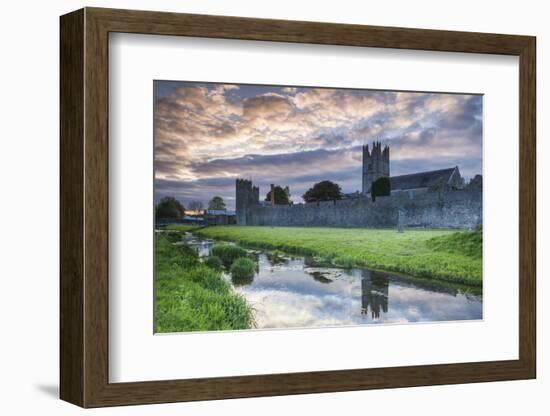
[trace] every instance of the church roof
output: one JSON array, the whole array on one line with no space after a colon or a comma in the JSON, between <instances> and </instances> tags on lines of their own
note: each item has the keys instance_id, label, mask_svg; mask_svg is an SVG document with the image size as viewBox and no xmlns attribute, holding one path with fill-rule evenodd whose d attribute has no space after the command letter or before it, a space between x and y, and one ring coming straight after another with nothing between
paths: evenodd
<instances>
[{"instance_id":1,"label":"church roof","mask_svg":"<svg viewBox=\"0 0 550 416\"><path fill-rule=\"evenodd\" d=\"M442 182L447 184L456 168L457 167L452 168L422 172L411 174L390 177L391 190L406 190L431 187Z\"/></svg>"}]
</instances>

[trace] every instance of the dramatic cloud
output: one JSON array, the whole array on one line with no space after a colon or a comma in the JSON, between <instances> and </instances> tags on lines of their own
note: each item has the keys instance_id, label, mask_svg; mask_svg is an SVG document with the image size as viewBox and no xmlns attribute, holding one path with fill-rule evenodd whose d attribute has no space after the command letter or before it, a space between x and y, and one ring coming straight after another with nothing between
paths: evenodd
<instances>
[{"instance_id":1,"label":"dramatic cloud","mask_svg":"<svg viewBox=\"0 0 550 416\"><path fill-rule=\"evenodd\" d=\"M300 202L302 194L315 182L325 179L337 181L345 192L353 192L361 188L361 146L376 139L391 146L391 174L395 175L458 165L464 176L469 177L481 172L482 138L482 96L476 95L395 92L340 89L194 83L157 81L155 85L155 159L156 199L166 195L176 196L186 203L194 198L206 202L212 195L220 195L234 208L234 180L239 177L250 178L260 185L262 198L270 183L290 186L294 201Z\"/></svg>"}]
</instances>

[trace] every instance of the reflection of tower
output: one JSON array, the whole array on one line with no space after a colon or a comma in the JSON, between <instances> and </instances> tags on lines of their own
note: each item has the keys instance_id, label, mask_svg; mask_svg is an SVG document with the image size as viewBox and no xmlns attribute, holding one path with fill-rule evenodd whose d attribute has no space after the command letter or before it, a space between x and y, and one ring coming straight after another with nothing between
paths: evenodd
<instances>
[{"instance_id":1,"label":"reflection of tower","mask_svg":"<svg viewBox=\"0 0 550 416\"><path fill-rule=\"evenodd\" d=\"M370 191L373 182L382 177L389 177L390 175L389 146L385 146L383 150L380 142L374 142L372 150L370 153L368 145L363 146L363 157L362 180L362 191L363 195L367 195Z\"/></svg>"},{"instance_id":2,"label":"reflection of tower","mask_svg":"<svg viewBox=\"0 0 550 416\"><path fill-rule=\"evenodd\" d=\"M367 314L370 305L371 315L372 319L379 319L381 310L387 314L388 310L389 278L382 274L373 271L363 270L363 277L361 281L362 295L362 307L361 314Z\"/></svg>"}]
</instances>

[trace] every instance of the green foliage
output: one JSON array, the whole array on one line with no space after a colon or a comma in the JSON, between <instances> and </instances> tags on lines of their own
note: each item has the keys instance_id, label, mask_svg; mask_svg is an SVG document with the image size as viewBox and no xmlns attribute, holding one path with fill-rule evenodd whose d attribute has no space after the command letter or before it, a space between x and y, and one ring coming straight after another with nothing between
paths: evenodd
<instances>
[{"instance_id":1,"label":"green foliage","mask_svg":"<svg viewBox=\"0 0 550 416\"><path fill-rule=\"evenodd\" d=\"M274 189L275 204L280 205L287 205L290 203L289 196L285 190L280 186L275 186ZM266 201L271 201L271 197L272 191L270 190L267 194L265 200Z\"/></svg>"},{"instance_id":2,"label":"green foliage","mask_svg":"<svg viewBox=\"0 0 550 416\"><path fill-rule=\"evenodd\" d=\"M181 241L184 235L185 234L178 231L169 231L164 233L163 234L163 235L166 239L172 243L178 242Z\"/></svg>"},{"instance_id":3,"label":"green foliage","mask_svg":"<svg viewBox=\"0 0 550 416\"><path fill-rule=\"evenodd\" d=\"M483 233L481 227L477 227L475 230L458 232L445 236L435 237L427 241L429 247L436 251L452 253L460 253L466 256L477 258L481 258L482 253Z\"/></svg>"},{"instance_id":4,"label":"green foliage","mask_svg":"<svg viewBox=\"0 0 550 416\"><path fill-rule=\"evenodd\" d=\"M325 201L338 200L342 198L342 194L341 189L339 185L333 182L327 180L315 184L312 188L308 189L302 197L305 202L310 202Z\"/></svg>"},{"instance_id":5,"label":"green foliage","mask_svg":"<svg viewBox=\"0 0 550 416\"><path fill-rule=\"evenodd\" d=\"M356 262L354 258L352 256L346 255L340 255L342 256L335 257L332 261L333 264L339 267L346 268L352 268L356 266Z\"/></svg>"},{"instance_id":6,"label":"green foliage","mask_svg":"<svg viewBox=\"0 0 550 416\"><path fill-rule=\"evenodd\" d=\"M457 231L428 229L408 230L404 233L398 233L394 230L384 229L372 229L283 227L239 226L232 225L207 228L196 231L195 234L213 238L234 241L240 245L303 255L309 258L329 260L333 263L342 261L337 258L345 256L346 262L352 257L356 266L362 266L377 270L393 271L420 277L425 277L477 286L482 285L481 230L479 230L479 245L465 251L458 240L466 237L449 237ZM441 244L437 248L435 243L428 241L440 237L448 237L454 240L455 245L447 245L445 250L441 250Z\"/></svg>"},{"instance_id":7,"label":"green foliage","mask_svg":"<svg viewBox=\"0 0 550 416\"><path fill-rule=\"evenodd\" d=\"M185 209L183 205L179 201L173 197L166 196L162 198L156 207L155 214L157 219L162 218L167 218L178 219L182 218L185 214Z\"/></svg>"},{"instance_id":8,"label":"green foliage","mask_svg":"<svg viewBox=\"0 0 550 416\"><path fill-rule=\"evenodd\" d=\"M239 258L248 256L245 250L237 246L228 244L221 244L213 247L210 252L211 255L218 257L226 268L229 268L234 261Z\"/></svg>"},{"instance_id":9,"label":"green foliage","mask_svg":"<svg viewBox=\"0 0 550 416\"><path fill-rule=\"evenodd\" d=\"M185 245L179 246L174 246L162 235L157 234L155 240L155 332L172 332L241 329L248 329L254 324L251 310L242 296L234 292L230 284L216 271L200 262L195 251Z\"/></svg>"},{"instance_id":10,"label":"green foliage","mask_svg":"<svg viewBox=\"0 0 550 416\"><path fill-rule=\"evenodd\" d=\"M255 262L250 259L245 257L242 257L235 260L231 266L230 271L232 278L233 283L237 285L242 284L247 284L251 283L255 273L256 267Z\"/></svg>"},{"instance_id":11,"label":"green foliage","mask_svg":"<svg viewBox=\"0 0 550 416\"><path fill-rule=\"evenodd\" d=\"M208 256L204 261L205 264L209 267L213 269L218 271L222 269L223 268L223 264L220 258L216 256Z\"/></svg>"},{"instance_id":12,"label":"green foliage","mask_svg":"<svg viewBox=\"0 0 550 416\"><path fill-rule=\"evenodd\" d=\"M208 203L208 209L211 210L226 210L226 206L222 197L218 196L214 196Z\"/></svg>"},{"instance_id":13,"label":"green foliage","mask_svg":"<svg viewBox=\"0 0 550 416\"><path fill-rule=\"evenodd\" d=\"M389 196L391 192L391 185L389 177L381 177L372 183L371 194L372 199L374 202L377 196Z\"/></svg>"}]
</instances>

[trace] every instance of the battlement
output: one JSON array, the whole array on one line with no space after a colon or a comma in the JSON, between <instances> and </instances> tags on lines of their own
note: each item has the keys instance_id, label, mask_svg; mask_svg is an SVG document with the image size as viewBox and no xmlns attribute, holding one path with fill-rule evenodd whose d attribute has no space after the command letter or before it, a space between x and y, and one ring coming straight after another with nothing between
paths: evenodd
<instances>
[{"instance_id":1,"label":"battlement","mask_svg":"<svg viewBox=\"0 0 550 416\"><path fill-rule=\"evenodd\" d=\"M369 144L363 146L363 157L372 158L381 158L389 163L389 147L387 144L382 150L382 146L381 142L374 141L372 151L369 151Z\"/></svg>"}]
</instances>

